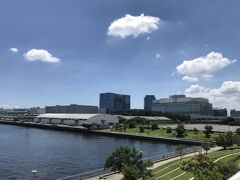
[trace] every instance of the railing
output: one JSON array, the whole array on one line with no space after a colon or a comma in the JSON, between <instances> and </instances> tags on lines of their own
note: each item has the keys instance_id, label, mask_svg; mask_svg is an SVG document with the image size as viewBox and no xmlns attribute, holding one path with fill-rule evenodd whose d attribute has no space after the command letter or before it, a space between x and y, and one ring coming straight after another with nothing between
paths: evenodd
<instances>
[{"instance_id":1,"label":"railing","mask_svg":"<svg viewBox=\"0 0 240 180\"><path fill-rule=\"evenodd\" d=\"M202 149L201 147L191 147L193 148L189 148L177 151L178 152L173 152L165 154L155 156L142 159L145 161L147 161L149 160L153 162L160 161L176 157L185 155L187 154L196 152ZM98 176L113 172L109 169L106 169L102 168L97 170L86 172L78 174L65 177L57 179L58 180L81 180L86 178L95 177L93 176ZM103 177L102 179L104 179Z\"/></svg>"},{"instance_id":2,"label":"railing","mask_svg":"<svg viewBox=\"0 0 240 180\"><path fill-rule=\"evenodd\" d=\"M184 149L182 150L178 150L178 151L165 154L157 155L152 157L144 158L143 160L147 161L149 160L153 162L160 161L161 161L172 158L185 155L188 154L196 152L202 149L202 147L193 147L191 148Z\"/></svg>"},{"instance_id":3,"label":"railing","mask_svg":"<svg viewBox=\"0 0 240 180\"><path fill-rule=\"evenodd\" d=\"M82 173L81 173L74 175L69 176L57 179L58 180L81 180L87 178L96 176L104 174L111 173L111 171L112 170L108 169L100 168L102 169L93 170L95 171L90 171Z\"/></svg>"}]
</instances>

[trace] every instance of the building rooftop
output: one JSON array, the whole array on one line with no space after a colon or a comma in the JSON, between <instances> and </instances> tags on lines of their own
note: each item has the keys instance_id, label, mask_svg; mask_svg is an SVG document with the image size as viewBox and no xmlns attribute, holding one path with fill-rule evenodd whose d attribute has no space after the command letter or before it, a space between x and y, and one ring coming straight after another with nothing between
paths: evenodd
<instances>
[{"instance_id":1,"label":"building rooftop","mask_svg":"<svg viewBox=\"0 0 240 180\"><path fill-rule=\"evenodd\" d=\"M46 114L42 114L36 117L39 118L45 118L60 119L85 119L85 120L97 115L100 115L98 114L72 114L68 113L70 114L64 114L52 113L48 113Z\"/></svg>"},{"instance_id":2,"label":"building rooftop","mask_svg":"<svg viewBox=\"0 0 240 180\"><path fill-rule=\"evenodd\" d=\"M166 117L160 116L130 116L118 115L114 115L114 116L123 118L124 119L129 120L135 118L142 118L148 120L152 120L152 121L156 120L157 121L161 120L166 121L170 121L171 119Z\"/></svg>"}]
</instances>

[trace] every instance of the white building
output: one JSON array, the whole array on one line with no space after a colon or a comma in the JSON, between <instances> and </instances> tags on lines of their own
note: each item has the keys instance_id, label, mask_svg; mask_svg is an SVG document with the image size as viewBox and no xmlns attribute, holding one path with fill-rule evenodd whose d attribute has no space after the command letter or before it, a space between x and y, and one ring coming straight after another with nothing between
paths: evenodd
<instances>
[{"instance_id":1,"label":"white building","mask_svg":"<svg viewBox=\"0 0 240 180\"><path fill-rule=\"evenodd\" d=\"M153 100L152 109L152 111L157 111L173 113L179 113L189 115L194 119L199 118L207 118L212 117L212 105L213 104L209 103L209 100L204 98L186 97L185 95L173 95L168 98L161 99L157 100Z\"/></svg>"},{"instance_id":2,"label":"white building","mask_svg":"<svg viewBox=\"0 0 240 180\"><path fill-rule=\"evenodd\" d=\"M58 114L55 113L51 114L42 114L36 117L35 116L34 122L38 122L50 124L54 124L73 125L81 125L85 124L104 125L110 125L118 123L119 121L117 117L107 114Z\"/></svg>"}]
</instances>

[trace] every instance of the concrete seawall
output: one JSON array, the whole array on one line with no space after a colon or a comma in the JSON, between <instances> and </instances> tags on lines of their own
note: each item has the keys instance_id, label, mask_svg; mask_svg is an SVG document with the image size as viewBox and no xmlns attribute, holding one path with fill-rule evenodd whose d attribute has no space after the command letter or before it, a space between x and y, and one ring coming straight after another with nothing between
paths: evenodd
<instances>
[{"instance_id":1,"label":"concrete seawall","mask_svg":"<svg viewBox=\"0 0 240 180\"><path fill-rule=\"evenodd\" d=\"M164 142L169 143L180 144L195 145L200 146L202 142L200 141L186 139L168 138L154 137L148 136L136 135L114 132L107 132L95 130L88 130L84 128L76 127L72 126L54 125L47 125L31 123L24 122L26 123L20 122L10 121L0 120L0 124L4 124L20 126L36 128L43 129L48 129L61 131L65 131L76 132L86 134L93 134L97 135L114 137L119 138L125 138L138 140L142 140L160 142Z\"/></svg>"}]
</instances>

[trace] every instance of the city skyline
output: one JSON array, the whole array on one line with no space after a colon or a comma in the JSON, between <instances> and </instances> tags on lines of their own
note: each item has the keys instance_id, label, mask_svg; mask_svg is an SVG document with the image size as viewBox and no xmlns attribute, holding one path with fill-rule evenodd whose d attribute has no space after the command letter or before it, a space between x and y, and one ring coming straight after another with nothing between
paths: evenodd
<instances>
[{"instance_id":1,"label":"city skyline","mask_svg":"<svg viewBox=\"0 0 240 180\"><path fill-rule=\"evenodd\" d=\"M151 94L155 95L157 99L167 97L172 94L186 94L187 96L208 98L214 107L219 107L240 110L240 80L239 61L240 53L238 49L240 42L238 18L240 14L238 9L240 2L234 1L228 2L215 0L210 2L197 1L193 2L187 1L174 3L162 1L143 1L135 3L127 1L117 1L113 3L109 1L99 2L95 0L87 2L74 0L70 2L54 0L50 2L45 0L37 2L24 0L13 5L12 1L1 3L0 10L0 26L2 30L0 34L0 81L1 85L0 96L0 107L27 107L63 104L79 104L98 105L100 92L111 92L131 95L131 108L143 108L143 99L145 95Z\"/></svg>"}]
</instances>

